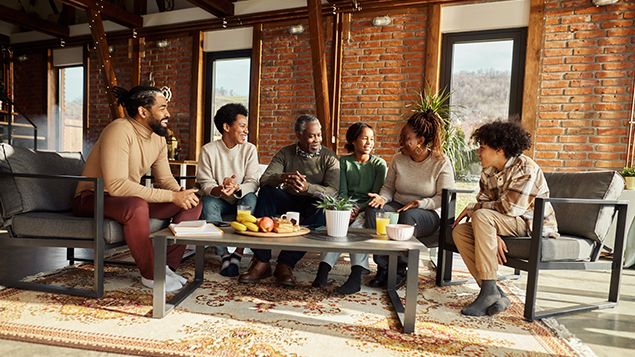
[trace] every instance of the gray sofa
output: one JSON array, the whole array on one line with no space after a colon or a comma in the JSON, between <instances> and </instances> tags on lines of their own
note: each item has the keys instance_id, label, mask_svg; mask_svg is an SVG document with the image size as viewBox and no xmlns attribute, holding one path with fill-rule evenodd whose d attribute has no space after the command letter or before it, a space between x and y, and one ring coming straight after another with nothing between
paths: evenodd
<instances>
[{"instance_id":1,"label":"gray sofa","mask_svg":"<svg viewBox=\"0 0 635 357\"><path fill-rule=\"evenodd\" d=\"M103 179L81 177L84 161L81 153L62 153L35 151L0 143L0 202L2 218L0 225L5 232L0 232L0 245L9 246L33 246L66 247L70 264L77 260L74 255L74 248L89 248L94 250L94 285L92 290L70 288L0 279L0 285L47 292L61 293L81 296L100 297L103 293L103 276L104 254L106 250L125 244L122 225L115 221L103 217ZM72 213L72 202L78 181L93 181L96 189L95 216L91 218L75 217ZM150 219L152 232L168 227L169 220Z\"/></svg>"},{"instance_id":2,"label":"gray sofa","mask_svg":"<svg viewBox=\"0 0 635 357\"><path fill-rule=\"evenodd\" d=\"M558 172L546 172L545 176L550 189L550 199L536 199L535 217L543 216L545 202L551 202L555 211L560 237L556 239L542 237L542 220L535 219L531 237L503 237L509 251L507 255L508 261L505 265L515 268L517 275L521 270L528 272L524 317L529 321L574 312L616 306L619 298L619 287L623 260L626 218L628 201L617 201L624 188L624 179L614 171L568 173ZM540 270L573 270L610 270L611 274L608 301L587 305L582 305L536 313L535 306L539 274ZM456 193L474 192L463 190L443 190L442 221L438 243L439 247L436 282L440 286L463 283L467 280L452 280L452 260L454 252L458 252L452 238L451 227L455 219ZM603 261L599 259L608 233L616 215L617 225L612 261Z\"/></svg>"}]
</instances>

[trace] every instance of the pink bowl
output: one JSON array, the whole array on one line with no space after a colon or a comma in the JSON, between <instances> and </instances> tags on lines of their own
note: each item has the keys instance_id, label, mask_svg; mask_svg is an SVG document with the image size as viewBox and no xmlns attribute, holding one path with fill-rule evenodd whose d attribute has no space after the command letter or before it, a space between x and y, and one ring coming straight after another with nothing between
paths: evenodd
<instances>
[{"instance_id":1,"label":"pink bowl","mask_svg":"<svg viewBox=\"0 0 635 357\"><path fill-rule=\"evenodd\" d=\"M401 241L409 240L413 236L414 230L414 226L410 225L402 224L387 224L386 227L386 232L389 238L394 240Z\"/></svg>"}]
</instances>

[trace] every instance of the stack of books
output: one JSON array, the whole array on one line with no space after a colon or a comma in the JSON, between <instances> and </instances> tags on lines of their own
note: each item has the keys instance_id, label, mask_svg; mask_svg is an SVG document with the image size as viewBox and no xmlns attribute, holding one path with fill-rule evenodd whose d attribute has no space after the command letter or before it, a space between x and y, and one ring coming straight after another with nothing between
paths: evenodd
<instances>
[{"instance_id":1,"label":"stack of books","mask_svg":"<svg viewBox=\"0 0 635 357\"><path fill-rule=\"evenodd\" d=\"M174 223L170 224L170 228L175 236L192 236L215 235L222 235L224 232L211 223L208 223L204 220L193 220L191 221L183 221L179 223L175 224Z\"/></svg>"}]
</instances>

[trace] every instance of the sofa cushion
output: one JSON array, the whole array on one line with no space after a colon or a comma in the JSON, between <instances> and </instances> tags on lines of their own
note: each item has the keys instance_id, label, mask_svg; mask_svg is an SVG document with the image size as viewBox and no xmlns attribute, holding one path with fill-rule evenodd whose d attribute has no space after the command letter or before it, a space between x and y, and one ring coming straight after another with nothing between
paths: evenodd
<instances>
[{"instance_id":1,"label":"sofa cushion","mask_svg":"<svg viewBox=\"0 0 635 357\"><path fill-rule=\"evenodd\" d=\"M597 172L544 172L550 191L550 197L557 198L573 198L596 199L617 200L624 189L624 180L616 171L599 171ZM553 203L555 213L558 224L558 230L560 234L588 238L596 241L603 242L610 228L615 211L613 207L594 205L585 205L565 203Z\"/></svg>"},{"instance_id":2,"label":"sofa cushion","mask_svg":"<svg viewBox=\"0 0 635 357\"><path fill-rule=\"evenodd\" d=\"M94 239L94 221L92 218L78 217L74 216L71 211L66 212L30 212L17 215L13 217L12 231L18 237L48 237L70 239ZM109 244L124 242L123 226L114 220L104 218L104 241ZM169 226L169 220L165 220L150 218L150 224L151 232L155 232Z\"/></svg>"},{"instance_id":3,"label":"sofa cushion","mask_svg":"<svg viewBox=\"0 0 635 357\"><path fill-rule=\"evenodd\" d=\"M3 217L7 219L17 214L35 211L46 211L51 212L66 211L72 209L72 201L78 181L70 180L38 179L26 178L16 178L5 176L0 176L0 199ZM56 175L81 175L84 163L81 153L62 153L35 151L6 144L0 144L0 172L7 173L22 173Z\"/></svg>"}]
</instances>

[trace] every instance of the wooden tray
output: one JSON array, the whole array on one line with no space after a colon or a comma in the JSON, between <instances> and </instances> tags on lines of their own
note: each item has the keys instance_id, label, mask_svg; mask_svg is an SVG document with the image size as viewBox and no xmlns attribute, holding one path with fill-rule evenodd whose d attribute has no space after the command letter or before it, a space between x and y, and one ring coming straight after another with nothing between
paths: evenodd
<instances>
[{"instance_id":1,"label":"wooden tray","mask_svg":"<svg viewBox=\"0 0 635 357\"><path fill-rule=\"evenodd\" d=\"M258 231L258 232L252 231L246 230L248 231L235 231L235 233L243 235L259 237L275 238L286 237L290 237L304 235L310 232L309 228L301 227L298 231L286 233L281 233L269 232L267 233Z\"/></svg>"}]
</instances>

